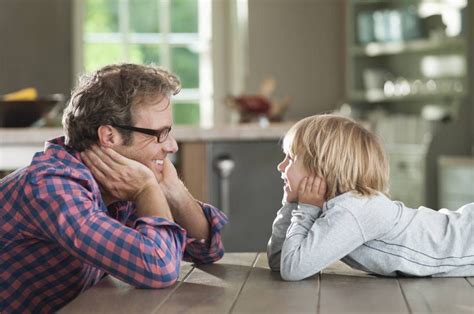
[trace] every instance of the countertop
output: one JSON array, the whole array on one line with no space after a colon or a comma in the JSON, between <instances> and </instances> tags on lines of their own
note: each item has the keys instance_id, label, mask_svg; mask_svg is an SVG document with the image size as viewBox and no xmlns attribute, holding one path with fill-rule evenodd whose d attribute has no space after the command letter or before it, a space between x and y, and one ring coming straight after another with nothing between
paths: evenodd
<instances>
[{"instance_id":1,"label":"countertop","mask_svg":"<svg viewBox=\"0 0 474 314\"><path fill-rule=\"evenodd\" d=\"M173 127L173 133L178 142L197 141L229 141L265 140L280 139L293 124L293 122L286 122L284 123L273 123L266 127L261 127L257 124L251 123L247 124L229 125L218 126L211 128L202 128L195 126L182 126L178 125ZM11 145L33 144L42 145L44 141L64 134L61 128L0 128L0 146Z\"/></svg>"},{"instance_id":2,"label":"countertop","mask_svg":"<svg viewBox=\"0 0 474 314\"><path fill-rule=\"evenodd\" d=\"M179 143L194 142L231 141L253 141L278 140L284 136L284 135L293 124L291 121L284 123L275 123L271 124L266 127L262 127L257 124L245 124L221 126L217 126L213 128L202 128L195 126L174 126L172 133ZM29 164L34 153L43 149L45 141L60 136L64 134L62 128L0 128L0 171L4 171L13 170Z\"/></svg>"}]
</instances>

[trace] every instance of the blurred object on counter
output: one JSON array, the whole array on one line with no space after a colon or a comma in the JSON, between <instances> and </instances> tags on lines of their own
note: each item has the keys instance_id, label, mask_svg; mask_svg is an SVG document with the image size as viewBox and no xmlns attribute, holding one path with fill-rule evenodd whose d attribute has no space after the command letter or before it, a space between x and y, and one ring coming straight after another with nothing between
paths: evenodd
<instances>
[{"instance_id":1,"label":"blurred object on counter","mask_svg":"<svg viewBox=\"0 0 474 314\"><path fill-rule=\"evenodd\" d=\"M36 100L38 97L38 93L36 89L37 88L28 87L5 95L1 97L1 100L6 101L23 101Z\"/></svg>"},{"instance_id":2,"label":"blurred object on counter","mask_svg":"<svg viewBox=\"0 0 474 314\"><path fill-rule=\"evenodd\" d=\"M226 104L240 113L240 122L250 122L256 120L263 121L261 120L278 121L282 121L284 113L285 113L290 103L291 97L287 96L280 100L271 99L271 96L275 89L276 83L275 79L271 78L267 78L262 81L258 95L241 95L236 97L232 96L228 96L226 99Z\"/></svg>"},{"instance_id":3,"label":"blurred object on counter","mask_svg":"<svg viewBox=\"0 0 474 314\"><path fill-rule=\"evenodd\" d=\"M56 126L57 117L61 114L64 97L62 94L56 94L45 96L38 96L38 91L34 88L26 88L0 97L0 127L27 127L36 124L51 124L47 121L54 121Z\"/></svg>"}]
</instances>

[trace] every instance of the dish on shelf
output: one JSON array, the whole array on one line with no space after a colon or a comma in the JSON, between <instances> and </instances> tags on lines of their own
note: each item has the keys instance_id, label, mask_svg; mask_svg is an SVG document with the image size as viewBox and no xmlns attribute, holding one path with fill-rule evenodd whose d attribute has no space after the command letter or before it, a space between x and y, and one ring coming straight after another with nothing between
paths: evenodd
<instances>
[{"instance_id":1,"label":"dish on shelf","mask_svg":"<svg viewBox=\"0 0 474 314\"><path fill-rule=\"evenodd\" d=\"M47 115L53 108L64 100L63 94L55 94L53 95L41 97L35 100L20 100L12 101L0 100L0 127L4 128L21 127L28 127Z\"/></svg>"}]
</instances>

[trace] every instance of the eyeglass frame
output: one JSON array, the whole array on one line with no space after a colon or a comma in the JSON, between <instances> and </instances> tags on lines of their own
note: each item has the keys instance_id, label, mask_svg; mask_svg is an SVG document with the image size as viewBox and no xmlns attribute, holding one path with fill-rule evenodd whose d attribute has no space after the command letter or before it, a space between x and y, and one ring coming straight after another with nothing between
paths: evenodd
<instances>
[{"instance_id":1,"label":"eyeglass frame","mask_svg":"<svg viewBox=\"0 0 474 314\"><path fill-rule=\"evenodd\" d=\"M111 126L118 128L131 131L138 132L144 134L150 135L156 137L158 143L162 143L165 142L168 137L170 133L172 128L171 126L162 128L162 129L157 130L153 129L143 128L131 126L115 124ZM165 134L165 138L161 139L162 134Z\"/></svg>"}]
</instances>

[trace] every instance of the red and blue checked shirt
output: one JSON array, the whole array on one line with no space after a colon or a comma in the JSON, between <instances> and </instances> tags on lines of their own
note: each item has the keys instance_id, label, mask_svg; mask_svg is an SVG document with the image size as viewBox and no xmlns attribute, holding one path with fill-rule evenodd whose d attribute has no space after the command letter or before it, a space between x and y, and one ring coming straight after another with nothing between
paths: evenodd
<instances>
[{"instance_id":1,"label":"red and blue checked shirt","mask_svg":"<svg viewBox=\"0 0 474 314\"><path fill-rule=\"evenodd\" d=\"M147 288L162 288L173 284L178 278L181 258L197 263L209 263L220 259L224 252L220 231L227 219L221 211L207 204L201 204L211 229L211 238L207 241L201 241L187 237L186 231L175 223L159 217L139 217L134 214L134 204L125 201L113 203L107 207L103 201L97 184L89 170L81 161L79 154L64 146L64 138L57 138L46 143L44 152L36 153L30 165L15 172L0 181L0 312L51 312L59 309L83 291L97 283L105 274L109 274L136 287Z\"/></svg>"}]
</instances>

